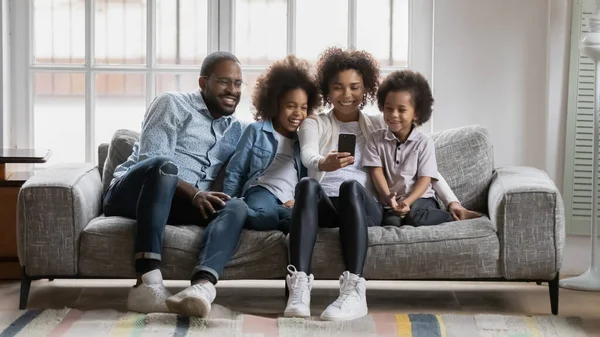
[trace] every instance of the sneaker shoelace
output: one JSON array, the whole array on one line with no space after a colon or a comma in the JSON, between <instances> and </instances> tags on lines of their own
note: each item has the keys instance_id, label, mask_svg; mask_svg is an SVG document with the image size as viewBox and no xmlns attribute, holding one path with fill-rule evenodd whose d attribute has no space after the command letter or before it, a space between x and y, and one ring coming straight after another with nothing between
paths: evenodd
<instances>
[{"instance_id":1,"label":"sneaker shoelace","mask_svg":"<svg viewBox=\"0 0 600 337\"><path fill-rule=\"evenodd\" d=\"M356 291L358 279L351 279L348 277L340 276L340 294L336 300L332 305L339 308L343 307L349 297L352 297L358 295Z\"/></svg>"},{"instance_id":2,"label":"sneaker shoelace","mask_svg":"<svg viewBox=\"0 0 600 337\"><path fill-rule=\"evenodd\" d=\"M304 291L307 287L308 283L308 276L303 277L299 275L294 266L288 266L288 271L292 274L291 277L292 282L290 291L290 295L293 303L303 302L303 297Z\"/></svg>"}]
</instances>

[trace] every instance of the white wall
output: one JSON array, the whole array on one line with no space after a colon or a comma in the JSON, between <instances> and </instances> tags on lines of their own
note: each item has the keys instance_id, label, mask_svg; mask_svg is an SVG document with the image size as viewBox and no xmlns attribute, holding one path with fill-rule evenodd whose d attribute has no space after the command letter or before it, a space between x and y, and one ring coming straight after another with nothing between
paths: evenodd
<instances>
[{"instance_id":1,"label":"white wall","mask_svg":"<svg viewBox=\"0 0 600 337\"><path fill-rule=\"evenodd\" d=\"M3 0L0 3L0 68L0 131L0 149L7 142L5 141L6 133L4 129L4 111L6 110L4 107L4 53L5 46L4 31L4 26L5 18L4 14L5 8L5 1Z\"/></svg>"},{"instance_id":2,"label":"white wall","mask_svg":"<svg viewBox=\"0 0 600 337\"><path fill-rule=\"evenodd\" d=\"M10 115L9 102L10 96L8 93L9 85L9 30L8 17L9 11L8 4L8 0L0 0L0 58L0 104L0 147L8 147L9 141L9 135Z\"/></svg>"},{"instance_id":3,"label":"white wall","mask_svg":"<svg viewBox=\"0 0 600 337\"><path fill-rule=\"evenodd\" d=\"M563 181L563 166L566 118L568 53L572 0L514 0L492 1L470 0L437 0L435 4L433 85L436 100L433 125L433 132L473 124L480 124L488 129L494 143L495 166L510 165L524 165L537 167L546 171L562 191Z\"/></svg>"}]
</instances>

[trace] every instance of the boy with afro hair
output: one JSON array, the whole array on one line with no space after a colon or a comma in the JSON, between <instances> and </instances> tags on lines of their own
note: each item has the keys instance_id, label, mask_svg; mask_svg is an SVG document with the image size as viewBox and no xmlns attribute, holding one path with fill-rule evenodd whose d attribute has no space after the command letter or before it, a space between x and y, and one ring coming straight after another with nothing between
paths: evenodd
<instances>
[{"instance_id":1,"label":"boy with afro hair","mask_svg":"<svg viewBox=\"0 0 600 337\"><path fill-rule=\"evenodd\" d=\"M427 80L419 73L408 70L394 72L385 78L377 91L377 101L379 110L383 112L383 117L387 127L372 134L368 142L363 159L363 166L371 168L371 175L381 200L386 206L382 226L396 226L409 225L414 227L423 226L430 226L453 221L451 214L439 208L431 182L438 177L437 164L433 140L415 128L429 120L432 114L433 96Z\"/></svg>"}]
</instances>

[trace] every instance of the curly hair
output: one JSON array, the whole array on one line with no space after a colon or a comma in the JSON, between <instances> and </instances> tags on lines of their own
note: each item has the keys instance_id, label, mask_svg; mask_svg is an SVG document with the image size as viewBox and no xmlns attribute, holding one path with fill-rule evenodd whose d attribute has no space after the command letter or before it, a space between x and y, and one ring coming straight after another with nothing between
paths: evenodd
<instances>
[{"instance_id":1,"label":"curly hair","mask_svg":"<svg viewBox=\"0 0 600 337\"><path fill-rule=\"evenodd\" d=\"M279 112L279 106L281 98L289 91L297 89L303 89L307 96L307 114L310 115L317 108L321 105L318 88L314 78L309 61L299 59L293 55L289 55L284 59L274 63L257 79L256 84L252 97L252 103L255 110L254 115L254 119L258 121L270 120L277 116Z\"/></svg>"},{"instance_id":2,"label":"curly hair","mask_svg":"<svg viewBox=\"0 0 600 337\"><path fill-rule=\"evenodd\" d=\"M411 95L411 102L413 105L417 119L415 123L418 125L425 123L431 118L434 100L431 89L427 81L423 75L417 72L409 70L403 70L394 72L387 76L381 84L377 93L378 110L383 111L384 106L387 95L391 92L404 91L408 91Z\"/></svg>"},{"instance_id":3,"label":"curly hair","mask_svg":"<svg viewBox=\"0 0 600 337\"><path fill-rule=\"evenodd\" d=\"M320 57L317 66L317 80L323 101L327 105L331 105L329 98L329 84L340 72L351 69L357 71L361 76L366 92L360 107L361 109L368 103L374 102L379 83L379 65L375 58L369 53L365 51L353 50L343 50L337 47L330 47L323 52Z\"/></svg>"}]
</instances>

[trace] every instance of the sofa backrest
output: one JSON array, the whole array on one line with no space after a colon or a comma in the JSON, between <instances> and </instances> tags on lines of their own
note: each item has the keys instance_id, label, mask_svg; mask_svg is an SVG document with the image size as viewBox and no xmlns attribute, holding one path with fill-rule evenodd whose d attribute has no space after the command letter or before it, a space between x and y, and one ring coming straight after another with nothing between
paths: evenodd
<instances>
[{"instance_id":1,"label":"sofa backrest","mask_svg":"<svg viewBox=\"0 0 600 337\"><path fill-rule=\"evenodd\" d=\"M473 210L487 213L487 198L489 185L491 181L494 167L493 148L488 132L483 126L473 125L432 133L431 136L435 143L438 170L445 179L464 207Z\"/></svg>"},{"instance_id":2,"label":"sofa backrest","mask_svg":"<svg viewBox=\"0 0 600 337\"><path fill-rule=\"evenodd\" d=\"M494 163L493 156L493 148L487 131L484 127L475 125L442 131L431 134L435 144L438 169L465 208L487 213L487 197L488 187L492 177ZM127 159L131 153L133 146L140 134L130 130L117 130L112 139L110 145L100 144L98 151L98 161L105 193L109 185L116 167ZM212 189L220 191L226 165L224 165Z\"/></svg>"}]
</instances>

